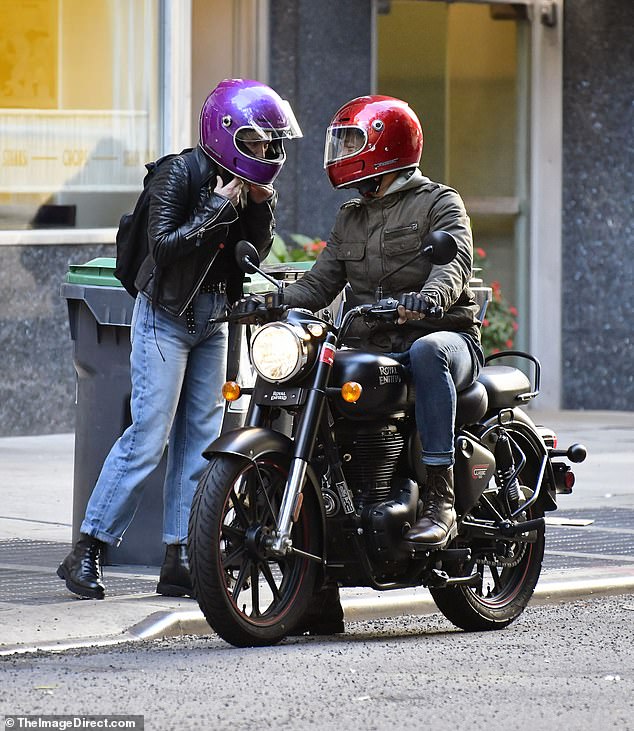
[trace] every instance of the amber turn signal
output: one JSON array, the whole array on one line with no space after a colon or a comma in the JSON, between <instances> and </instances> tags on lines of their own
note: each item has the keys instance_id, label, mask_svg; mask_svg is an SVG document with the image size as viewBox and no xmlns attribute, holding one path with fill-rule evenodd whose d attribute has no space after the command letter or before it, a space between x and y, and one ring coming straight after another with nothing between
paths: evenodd
<instances>
[{"instance_id":1,"label":"amber turn signal","mask_svg":"<svg viewBox=\"0 0 634 731\"><path fill-rule=\"evenodd\" d=\"M355 382L345 382L341 388L341 393L342 397L346 402L351 403L355 403L360 397L362 393L362 387L359 383Z\"/></svg>"},{"instance_id":2,"label":"amber turn signal","mask_svg":"<svg viewBox=\"0 0 634 731\"><path fill-rule=\"evenodd\" d=\"M225 400L231 403L241 397L241 390L239 384L234 381L228 381L223 384L222 389L222 395Z\"/></svg>"}]
</instances>

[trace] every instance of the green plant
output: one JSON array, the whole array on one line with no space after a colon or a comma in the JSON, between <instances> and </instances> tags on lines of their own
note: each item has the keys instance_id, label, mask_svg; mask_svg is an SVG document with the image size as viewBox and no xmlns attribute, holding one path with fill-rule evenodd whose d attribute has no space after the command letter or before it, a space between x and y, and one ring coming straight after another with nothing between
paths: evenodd
<instances>
[{"instance_id":1,"label":"green plant","mask_svg":"<svg viewBox=\"0 0 634 731\"><path fill-rule=\"evenodd\" d=\"M288 245L278 234L275 234L272 247L270 252L266 259L266 264L302 261L311 261L316 259L327 243L319 238L313 238L300 234L289 234L292 244Z\"/></svg>"},{"instance_id":2,"label":"green plant","mask_svg":"<svg viewBox=\"0 0 634 731\"><path fill-rule=\"evenodd\" d=\"M502 293L500 283L496 280L487 283L484 276L486 286L490 286L492 291L492 299L488 304L481 331L482 344L485 355L489 355L513 348L515 337L519 327L517 320L518 311L514 306L509 304ZM474 252L474 267L484 270L484 263L487 257L486 251L479 246Z\"/></svg>"}]
</instances>

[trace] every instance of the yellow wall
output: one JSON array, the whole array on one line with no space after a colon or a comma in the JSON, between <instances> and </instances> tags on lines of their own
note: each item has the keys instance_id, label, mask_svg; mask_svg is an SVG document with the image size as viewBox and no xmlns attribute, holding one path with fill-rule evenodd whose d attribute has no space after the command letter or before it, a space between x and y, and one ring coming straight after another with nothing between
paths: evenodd
<instances>
[{"instance_id":1,"label":"yellow wall","mask_svg":"<svg viewBox=\"0 0 634 731\"><path fill-rule=\"evenodd\" d=\"M60 24L62 44L60 64L62 70L59 108L104 109L113 108L113 73L116 69L113 56L114 42L123 40L115 37L113 32L112 3L108 0L61 0L61 13Z\"/></svg>"},{"instance_id":2,"label":"yellow wall","mask_svg":"<svg viewBox=\"0 0 634 731\"><path fill-rule=\"evenodd\" d=\"M0 108L56 108L58 95L58 0L3 0L0 4Z\"/></svg>"}]
</instances>

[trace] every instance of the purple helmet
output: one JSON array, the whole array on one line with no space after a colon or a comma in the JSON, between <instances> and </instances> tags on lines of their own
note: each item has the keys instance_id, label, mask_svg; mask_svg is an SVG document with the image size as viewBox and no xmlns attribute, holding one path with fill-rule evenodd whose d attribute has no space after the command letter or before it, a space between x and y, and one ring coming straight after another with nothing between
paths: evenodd
<instances>
[{"instance_id":1,"label":"purple helmet","mask_svg":"<svg viewBox=\"0 0 634 731\"><path fill-rule=\"evenodd\" d=\"M272 183L280 172L286 157L282 140L303 136L289 104L269 87L257 81L242 79L225 79L210 93L202 107L200 118L200 144L204 151L217 163L237 176L253 184L264 185ZM252 148L257 148L259 143L259 156Z\"/></svg>"}]
</instances>

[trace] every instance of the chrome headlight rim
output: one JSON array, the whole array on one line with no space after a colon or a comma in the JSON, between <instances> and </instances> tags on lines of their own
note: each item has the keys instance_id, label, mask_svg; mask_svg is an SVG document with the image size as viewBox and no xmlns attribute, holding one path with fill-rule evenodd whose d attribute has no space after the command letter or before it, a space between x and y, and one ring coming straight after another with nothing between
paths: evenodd
<instances>
[{"instance_id":1,"label":"chrome headlight rim","mask_svg":"<svg viewBox=\"0 0 634 731\"><path fill-rule=\"evenodd\" d=\"M292 379L300 373L307 363L308 357L308 350L303 333L299 332L297 327L287 323L276 322L266 324L259 328L252 338L250 346L250 359L253 367L259 377L270 383L285 383ZM264 334L269 336L272 330L282 330L291 334L296 347L297 354L296 361L292 369L282 378L273 378L258 365L257 357L254 357L254 351L258 338Z\"/></svg>"}]
</instances>

